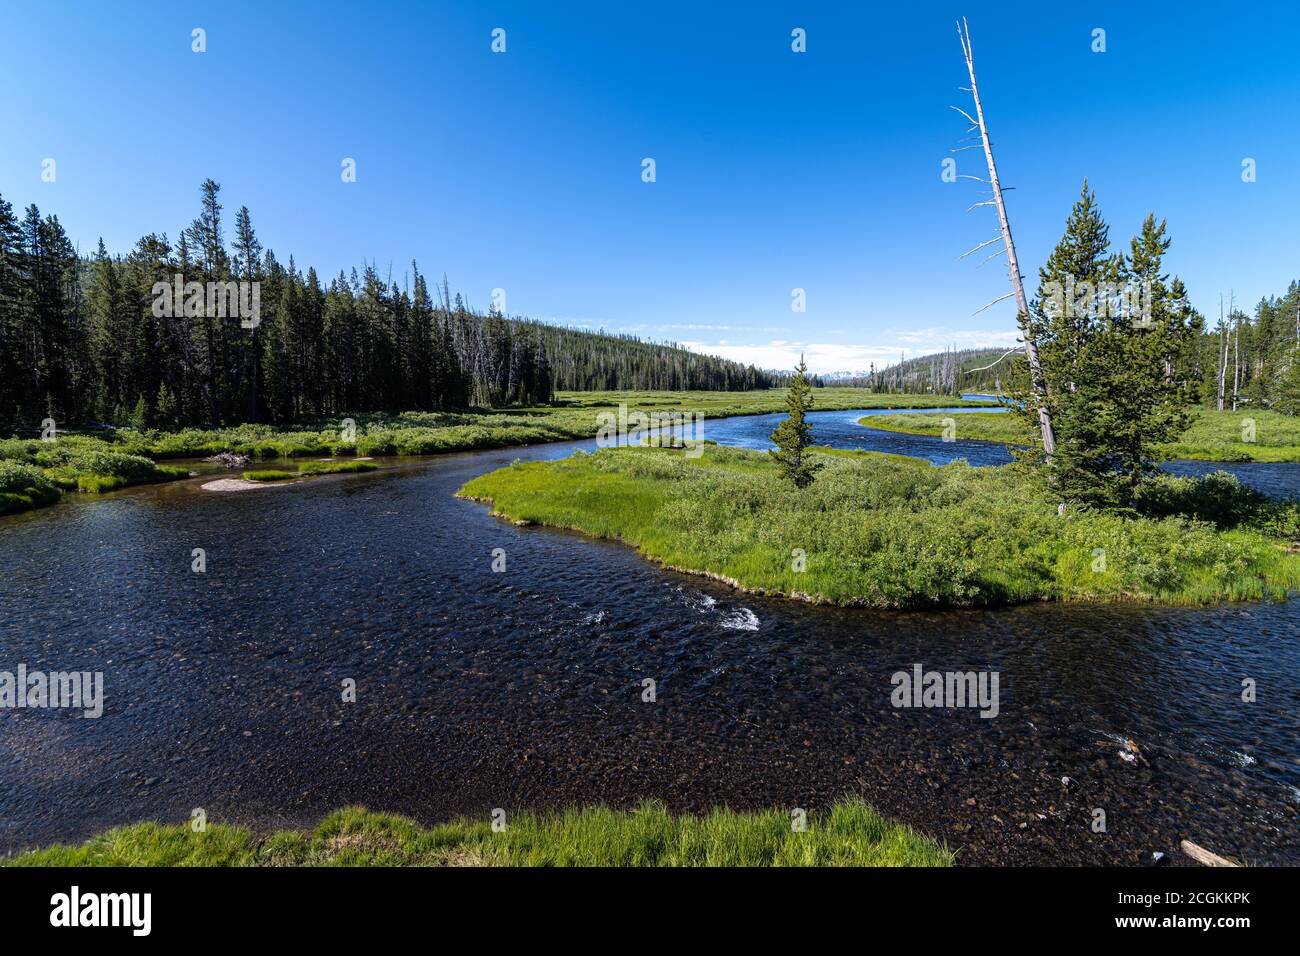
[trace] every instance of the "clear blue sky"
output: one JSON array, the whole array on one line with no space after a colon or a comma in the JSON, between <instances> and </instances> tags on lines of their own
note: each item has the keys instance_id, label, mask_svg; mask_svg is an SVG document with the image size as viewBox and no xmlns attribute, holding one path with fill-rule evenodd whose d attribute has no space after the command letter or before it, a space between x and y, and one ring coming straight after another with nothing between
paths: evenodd
<instances>
[{"instance_id":1,"label":"clear blue sky","mask_svg":"<svg viewBox=\"0 0 1300 956\"><path fill-rule=\"evenodd\" d=\"M1216 317L1220 291L1249 306L1300 276L1300 57L1300 4L1270 0L1244 4L1018 3L805 4L351 3L226 3L69 2L8 5L0 41L6 83L0 98L0 196L57 214L84 251L100 237L117 253L151 230L175 236L196 214L200 181L219 180L229 220L246 203L263 243L327 276L371 259L400 280L412 257L484 308L494 287L506 289L509 312L675 341L768 366L787 365L802 348L818 371L855 368L952 345L999 344L1014 340L1010 302L972 318L973 311L1008 289L1004 265L955 257L997 231L990 208L967 213L978 184L941 182L941 163L963 135L964 71L953 19L969 16L980 78L1026 276L1033 280L1087 175L1117 238L1126 243L1148 209L1168 218L1175 244L1168 263L1187 281L1197 308ZM959 172L983 174L978 151L958 153ZM356 158L357 183L340 182L342 158ZM807 289L807 313L790 311L793 287ZM491 30L506 29L507 53L491 53ZM807 30L807 53L792 53L790 31ZM192 28L206 29L207 53L191 52ZM641 182L642 158L656 159L657 183ZM1241 182L1244 157L1257 160L1258 182ZM44 158L57 160L57 182L40 181ZM1095 27L1106 29L1106 53L1090 50Z\"/></svg>"}]
</instances>

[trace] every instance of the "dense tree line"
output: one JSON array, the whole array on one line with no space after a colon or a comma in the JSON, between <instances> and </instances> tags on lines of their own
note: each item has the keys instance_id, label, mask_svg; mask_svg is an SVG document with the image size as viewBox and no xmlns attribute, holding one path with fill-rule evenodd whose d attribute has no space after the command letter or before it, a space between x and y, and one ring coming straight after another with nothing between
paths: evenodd
<instances>
[{"instance_id":1,"label":"dense tree line","mask_svg":"<svg viewBox=\"0 0 1300 956\"><path fill-rule=\"evenodd\" d=\"M1300 282L1292 280L1284 296L1265 296L1255 307L1253 316L1235 307L1235 300L1229 296L1226 307L1214 323L1206 322L1197 353L1197 374L1200 384L1200 399L1205 406L1230 410L1247 407L1275 409L1289 415L1300 415Z\"/></svg>"},{"instance_id":2,"label":"dense tree line","mask_svg":"<svg viewBox=\"0 0 1300 956\"><path fill-rule=\"evenodd\" d=\"M584 332L540 323L526 322L527 326L543 341L548 355L552 356L551 367L557 391L580 390L705 390L738 391L779 387L789 375L760 370L753 366L690 351L671 343L663 344L644 341L634 336Z\"/></svg>"},{"instance_id":3,"label":"dense tree line","mask_svg":"<svg viewBox=\"0 0 1300 956\"><path fill-rule=\"evenodd\" d=\"M369 264L323 281L313 269L282 262L259 242L246 206L239 209L230 230L215 181L202 184L200 213L172 242L166 234L149 233L125 256L110 255L101 240L91 260L81 258L57 219L30 205L21 217L0 197L0 426L29 432L47 417L62 425L94 421L162 428L261 421L284 424L348 412L492 407L550 401L556 389L742 389L775 386L779 378L729 361L629 338L599 335L471 310L444 280L431 285L414 264L401 286Z\"/></svg>"}]
</instances>

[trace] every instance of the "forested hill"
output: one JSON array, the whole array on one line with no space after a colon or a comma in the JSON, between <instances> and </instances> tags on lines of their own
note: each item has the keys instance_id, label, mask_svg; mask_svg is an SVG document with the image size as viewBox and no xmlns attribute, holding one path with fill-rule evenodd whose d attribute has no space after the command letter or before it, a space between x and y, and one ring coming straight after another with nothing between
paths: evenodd
<instances>
[{"instance_id":1,"label":"forested hill","mask_svg":"<svg viewBox=\"0 0 1300 956\"><path fill-rule=\"evenodd\" d=\"M789 373L774 373L728 360L691 351L672 343L654 343L631 336L585 331L519 319L519 325L542 341L548 356L555 390L653 389L658 390L746 390L776 387L786 381Z\"/></svg>"},{"instance_id":2,"label":"forested hill","mask_svg":"<svg viewBox=\"0 0 1300 956\"><path fill-rule=\"evenodd\" d=\"M1008 348L977 348L942 352L906 359L880 369L873 367L865 374L827 377L827 384L848 385L868 388L881 393L941 394L957 395L963 392L984 392L996 394L999 388L1004 386L1015 363L1023 361L1019 352L1007 356Z\"/></svg>"},{"instance_id":3,"label":"forested hill","mask_svg":"<svg viewBox=\"0 0 1300 956\"><path fill-rule=\"evenodd\" d=\"M671 346L475 312L444 282L431 285L413 264L400 285L370 264L327 279L263 248L246 207L238 209L231 229L214 181L202 185L198 216L171 241L165 232L146 235L126 255L110 255L101 241L91 262L81 258L56 217L30 206L20 214L0 196L0 429L30 432L50 417L61 427L92 421L162 428L257 421L285 424L354 411L431 410L546 402L556 390L623 389L736 390L777 386L781 376Z\"/></svg>"}]
</instances>

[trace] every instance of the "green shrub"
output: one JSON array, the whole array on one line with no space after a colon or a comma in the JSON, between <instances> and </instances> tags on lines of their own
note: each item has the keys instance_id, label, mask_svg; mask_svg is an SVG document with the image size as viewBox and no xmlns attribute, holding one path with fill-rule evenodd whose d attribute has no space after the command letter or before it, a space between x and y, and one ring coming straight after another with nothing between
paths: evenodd
<instances>
[{"instance_id":1,"label":"green shrub","mask_svg":"<svg viewBox=\"0 0 1300 956\"><path fill-rule=\"evenodd\" d=\"M0 458L0 512L20 510L48 505L58 500L60 496L58 488L39 468L5 458Z\"/></svg>"},{"instance_id":2,"label":"green shrub","mask_svg":"<svg viewBox=\"0 0 1300 956\"><path fill-rule=\"evenodd\" d=\"M46 470L47 477L61 488L91 493L100 493L142 483L170 480L186 476L189 472L179 468L161 467L143 456L108 450L96 439L75 438L42 443L29 451L31 459Z\"/></svg>"},{"instance_id":3,"label":"green shrub","mask_svg":"<svg viewBox=\"0 0 1300 956\"><path fill-rule=\"evenodd\" d=\"M1212 523L1219 527L1233 526L1257 513L1267 499L1262 493L1241 484L1235 475L1220 470L1206 475L1189 477L1177 476L1159 476L1140 487L1138 495L1138 510L1144 514L1156 517L1179 515Z\"/></svg>"},{"instance_id":4,"label":"green shrub","mask_svg":"<svg viewBox=\"0 0 1300 956\"><path fill-rule=\"evenodd\" d=\"M358 436L355 445L357 453L362 456L382 456L396 454L396 448L392 432L378 432L369 434Z\"/></svg>"}]
</instances>

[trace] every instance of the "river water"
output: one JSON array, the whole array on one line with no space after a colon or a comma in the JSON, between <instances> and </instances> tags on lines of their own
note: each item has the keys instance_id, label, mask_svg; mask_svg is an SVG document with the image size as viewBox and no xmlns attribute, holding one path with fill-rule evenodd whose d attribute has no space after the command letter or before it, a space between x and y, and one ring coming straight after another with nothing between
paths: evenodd
<instances>
[{"instance_id":1,"label":"river water","mask_svg":"<svg viewBox=\"0 0 1300 956\"><path fill-rule=\"evenodd\" d=\"M592 442L570 443L391 461L385 470L239 494L202 493L199 478L66 502L45 510L0 518L0 669L103 671L106 703L98 720L52 710L0 710L0 851L83 837L109 826L148 818L184 822L199 807L212 819L263 828L309 824L340 805L363 804L432 822L454 815L599 802L626 807L653 795L676 809L820 807L849 792L947 842L965 863L1143 863L1159 850L1178 863L1181 838L1257 863L1300 863L1300 610L1295 603L1229 605L1211 609L1038 605L1003 610L908 613L822 608L746 595L704 579L660 570L623 546L537 527L517 528L452 495L469 478L517 460L556 459ZM924 669L999 671L1001 712L991 720L972 710L894 709L892 673ZM854 421L868 412L816 412L811 419L819 442L993 465L1003 448L865 430ZM706 435L723 443L761 448L780 415L706 422ZM1296 484L1295 467L1231 468L1276 494ZM207 573L191 572L191 550L206 550ZM506 572L492 572L493 548L507 552ZM1241 701L1243 677L1256 681L1256 701ZM356 680L356 703L341 700L343 680ZM656 680L656 701L642 702L643 679Z\"/></svg>"}]
</instances>

